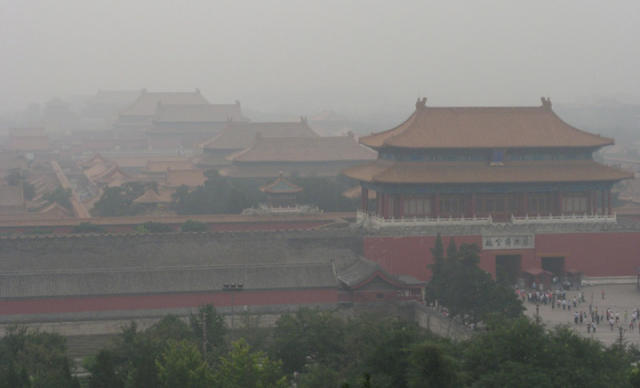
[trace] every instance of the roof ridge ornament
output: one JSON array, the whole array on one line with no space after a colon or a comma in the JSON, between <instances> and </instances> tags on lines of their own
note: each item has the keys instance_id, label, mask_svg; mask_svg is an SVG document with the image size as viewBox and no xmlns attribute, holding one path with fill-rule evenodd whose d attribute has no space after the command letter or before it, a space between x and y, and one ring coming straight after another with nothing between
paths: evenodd
<instances>
[{"instance_id":1,"label":"roof ridge ornament","mask_svg":"<svg viewBox=\"0 0 640 388\"><path fill-rule=\"evenodd\" d=\"M417 99L416 104L416 111L419 110L426 108L427 97L423 97L422 99L420 98Z\"/></svg>"},{"instance_id":2,"label":"roof ridge ornament","mask_svg":"<svg viewBox=\"0 0 640 388\"><path fill-rule=\"evenodd\" d=\"M544 109L551 110L552 104L550 98L551 97L541 97L541 100L542 106Z\"/></svg>"}]
</instances>

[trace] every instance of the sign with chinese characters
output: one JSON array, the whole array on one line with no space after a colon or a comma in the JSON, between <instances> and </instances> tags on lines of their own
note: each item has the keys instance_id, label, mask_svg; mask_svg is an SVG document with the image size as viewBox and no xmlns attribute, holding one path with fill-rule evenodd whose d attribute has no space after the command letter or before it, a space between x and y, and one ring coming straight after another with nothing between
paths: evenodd
<instances>
[{"instance_id":1,"label":"sign with chinese characters","mask_svg":"<svg viewBox=\"0 0 640 388\"><path fill-rule=\"evenodd\" d=\"M482 244L484 250L519 249L532 249L535 245L535 238L534 234L511 234L507 235L500 235L482 236L483 243Z\"/></svg>"}]
</instances>

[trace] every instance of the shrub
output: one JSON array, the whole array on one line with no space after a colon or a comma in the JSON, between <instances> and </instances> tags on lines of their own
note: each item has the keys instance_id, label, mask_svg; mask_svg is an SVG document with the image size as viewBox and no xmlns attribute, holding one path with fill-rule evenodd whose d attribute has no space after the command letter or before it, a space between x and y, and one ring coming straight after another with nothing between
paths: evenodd
<instances>
[{"instance_id":1,"label":"shrub","mask_svg":"<svg viewBox=\"0 0 640 388\"><path fill-rule=\"evenodd\" d=\"M137 231L152 233L164 233L171 232L174 230L173 229L170 225L161 223L153 222L150 221L138 226L143 228L136 228ZM141 229L143 230L138 230Z\"/></svg>"},{"instance_id":2,"label":"shrub","mask_svg":"<svg viewBox=\"0 0 640 388\"><path fill-rule=\"evenodd\" d=\"M105 229L101 226L93 224L89 222L83 222L73 227L72 232L73 233L103 233Z\"/></svg>"},{"instance_id":3,"label":"shrub","mask_svg":"<svg viewBox=\"0 0 640 388\"><path fill-rule=\"evenodd\" d=\"M209 230L208 225L202 222L191 220L187 220L181 227L181 231L184 232L204 232Z\"/></svg>"}]
</instances>

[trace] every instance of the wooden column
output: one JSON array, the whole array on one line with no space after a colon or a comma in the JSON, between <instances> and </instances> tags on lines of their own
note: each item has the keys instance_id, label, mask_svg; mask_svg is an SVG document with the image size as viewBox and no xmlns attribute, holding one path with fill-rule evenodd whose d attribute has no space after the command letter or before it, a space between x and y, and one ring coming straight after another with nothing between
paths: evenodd
<instances>
[{"instance_id":1,"label":"wooden column","mask_svg":"<svg viewBox=\"0 0 640 388\"><path fill-rule=\"evenodd\" d=\"M364 213L367 213L368 211L368 189L361 186L361 208Z\"/></svg>"},{"instance_id":2,"label":"wooden column","mask_svg":"<svg viewBox=\"0 0 640 388\"><path fill-rule=\"evenodd\" d=\"M563 200L563 196L561 191L558 191L557 194L557 204L556 209L557 207L557 215L561 215L563 211L562 206Z\"/></svg>"},{"instance_id":3,"label":"wooden column","mask_svg":"<svg viewBox=\"0 0 640 388\"><path fill-rule=\"evenodd\" d=\"M434 217L439 217L440 213L440 208L439 193L435 193L433 197L434 201L434 205L433 207L434 213Z\"/></svg>"},{"instance_id":4,"label":"wooden column","mask_svg":"<svg viewBox=\"0 0 640 388\"><path fill-rule=\"evenodd\" d=\"M399 195L395 198L394 203L394 218L403 218L404 212L404 207L403 205L404 199L402 195Z\"/></svg>"},{"instance_id":5,"label":"wooden column","mask_svg":"<svg viewBox=\"0 0 640 388\"><path fill-rule=\"evenodd\" d=\"M390 209L388 207L389 195L385 193L384 195L383 193L382 215L382 217L386 219L389 218L388 210Z\"/></svg>"},{"instance_id":6,"label":"wooden column","mask_svg":"<svg viewBox=\"0 0 640 388\"><path fill-rule=\"evenodd\" d=\"M471 193L471 217L474 217L476 213L476 193Z\"/></svg>"}]
</instances>

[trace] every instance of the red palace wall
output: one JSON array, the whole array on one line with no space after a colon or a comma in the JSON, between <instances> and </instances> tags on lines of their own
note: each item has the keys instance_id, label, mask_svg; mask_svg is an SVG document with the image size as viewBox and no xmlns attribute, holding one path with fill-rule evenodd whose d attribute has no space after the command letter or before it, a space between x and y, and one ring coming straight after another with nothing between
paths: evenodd
<instances>
[{"instance_id":1,"label":"red palace wall","mask_svg":"<svg viewBox=\"0 0 640 388\"><path fill-rule=\"evenodd\" d=\"M283 290L253 291L248 290L233 292L190 293L139 295L106 296L98 297L61 297L0 300L0 315L27 314L35 314L73 313L82 312L120 310L137 310L168 309L194 307L206 304L212 304L217 307L225 307L249 305L253 306L274 305L318 304L335 303L339 301L339 290L334 289Z\"/></svg>"},{"instance_id":2,"label":"red palace wall","mask_svg":"<svg viewBox=\"0 0 640 388\"><path fill-rule=\"evenodd\" d=\"M565 269L578 270L586 276L630 276L636 274L636 268L640 266L640 232L616 233L579 233L557 234L536 234L534 249L507 250L482 250L479 267L495 275L495 255L519 254L522 258L522 269L541 268L541 257L565 257ZM435 236L413 236L409 237L365 237L364 242L364 256L378 263L388 271L394 274L403 274L413 276L420 280L427 280L432 276L428 267L433 261L430 250L435 242ZM482 246L481 236L454 236L457 246L461 243L475 243ZM445 251L450 237L443 236Z\"/></svg>"}]
</instances>

